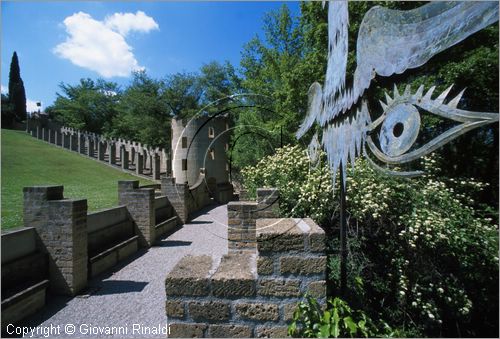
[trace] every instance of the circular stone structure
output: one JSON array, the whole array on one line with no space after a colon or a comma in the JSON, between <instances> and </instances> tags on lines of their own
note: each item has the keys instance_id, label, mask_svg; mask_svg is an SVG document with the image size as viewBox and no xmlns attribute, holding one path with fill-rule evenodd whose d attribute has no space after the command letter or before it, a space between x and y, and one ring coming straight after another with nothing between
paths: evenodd
<instances>
[{"instance_id":1,"label":"circular stone structure","mask_svg":"<svg viewBox=\"0 0 500 339\"><path fill-rule=\"evenodd\" d=\"M204 171L205 177L208 185L213 187L229 182L229 174L228 161L226 152L229 146L229 120L224 116L208 117L210 116L198 116L191 119L172 119L172 170L177 184L183 184L187 182L189 186L193 186L198 180L200 175L200 171Z\"/></svg>"}]
</instances>

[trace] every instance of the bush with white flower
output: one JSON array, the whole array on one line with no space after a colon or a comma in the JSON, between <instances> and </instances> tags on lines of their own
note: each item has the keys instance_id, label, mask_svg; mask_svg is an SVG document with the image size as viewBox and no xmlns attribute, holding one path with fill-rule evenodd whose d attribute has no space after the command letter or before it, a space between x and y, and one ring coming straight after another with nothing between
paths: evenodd
<instances>
[{"instance_id":1,"label":"bush with white flower","mask_svg":"<svg viewBox=\"0 0 500 339\"><path fill-rule=\"evenodd\" d=\"M347 208L349 216L349 300L354 306L361 307L373 317L385 319L389 324L429 336L489 336L498 333L498 212L492 215L491 208L482 208L475 199L486 184L470 179L454 179L438 177L438 157L434 155L423 159L425 175L419 178L403 179L385 176L374 170L362 159L358 159L354 169L348 168L347 195ZM245 186L252 192L258 187L279 187L281 208L284 216L311 217L326 229L338 228L338 179L334 196L329 169L324 165L313 169L305 151L298 146L285 146L274 155L263 159L255 166L242 171ZM331 269L330 282L338 285L339 256L332 255L329 260ZM338 250L338 241L334 238L330 241L333 248Z\"/></svg>"}]
</instances>

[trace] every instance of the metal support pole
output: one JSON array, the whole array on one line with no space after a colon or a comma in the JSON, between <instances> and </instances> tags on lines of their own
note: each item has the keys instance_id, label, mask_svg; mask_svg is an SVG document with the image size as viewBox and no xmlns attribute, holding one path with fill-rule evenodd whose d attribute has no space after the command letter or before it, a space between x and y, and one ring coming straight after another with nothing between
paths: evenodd
<instances>
[{"instance_id":1,"label":"metal support pole","mask_svg":"<svg viewBox=\"0 0 500 339\"><path fill-rule=\"evenodd\" d=\"M342 297L346 298L347 284L347 234L346 211L346 189L343 184L344 180L343 176L344 176L342 168L343 165L341 161L340 166L340 229L341 256L340 265L340 293Z\"/></svg>"}]
</instances>

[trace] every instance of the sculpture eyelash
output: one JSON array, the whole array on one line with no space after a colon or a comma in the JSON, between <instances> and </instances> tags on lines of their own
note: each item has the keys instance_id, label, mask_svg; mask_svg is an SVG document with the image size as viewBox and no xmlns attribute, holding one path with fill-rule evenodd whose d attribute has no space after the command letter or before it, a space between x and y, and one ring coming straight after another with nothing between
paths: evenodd
<instances>
[{"instance_id":1,"label":"sculpture eyelash","mask_svg":"<svg viewBox=\"0 0 500 339\"><path fill-rule=\"evenodd\" d=\"M478 127L498 121L498 114L494 113L475 112L458 109L457 107L464 92L464 89L456 96L445 103L453 85L444 90L437 98L431 99L436 86L431 87L424 96L424 87L420 86L416 92L412 94L410 86L406 86L404 93L400 94L396 86L394 86L393 97L386 93L386 102L380 101L383 111L382 115L368 126L369 133L366 138L368 147L378 160L392 165L410 162L420 158L432 152L450 141L467 132ZM418 130L420 126L420 117L416 106L431 113L460 123L416 150L406 153L414 143L417 135L411 135L398 144L399 137L394 129L392 137L384 124L390 125L392 120L400 118L400 123L405 126L412 126L409 132L418 134ZM382 123L382 135L379 139L382 151L376 147L370 135ZM405 115L414 119L405 125ZM418 172L406 172L413 177ZM376 165L370 158L369 160Z\"/></svg>"}]
</instances>

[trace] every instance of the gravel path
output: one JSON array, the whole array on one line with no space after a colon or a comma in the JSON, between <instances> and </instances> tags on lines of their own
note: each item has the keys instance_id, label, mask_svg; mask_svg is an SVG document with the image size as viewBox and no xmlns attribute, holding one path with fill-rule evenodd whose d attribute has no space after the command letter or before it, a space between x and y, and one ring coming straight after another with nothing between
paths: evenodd
<instances>
[{"instance_id":1,"label":"gravel path","mask_svg":"<svg viewBox=\"0 0 500 339\"><path fill-rule=\"evenodd\" d=\"M166 276L179 260L186 255L208 254L219 257L227 253L227 209L225 205L203 209L198 216L171 235L159 241L157 245L147 250L143 250L119 265L112 271L99 276L89 281L88 294L71 299L60 297L52 297L42 311L23 322L22 326L33 326L54 327L49 337L87 338L104 337L127 337L132 338L157 337L165 338L164 334L153 335L141 332L140 326L152 328L161 326L165 327L167 320L164 309L165 303L164 281ZM98 333L106 326L121 326L121 334L109 335ZM32 337L44 337L42 329ZM75 334L67 334L74 328L70 325L74 325ZM91 329L92 333L85 333ZM31 337L31 333L24 336Z\"/></svg>"}]
</instances>

